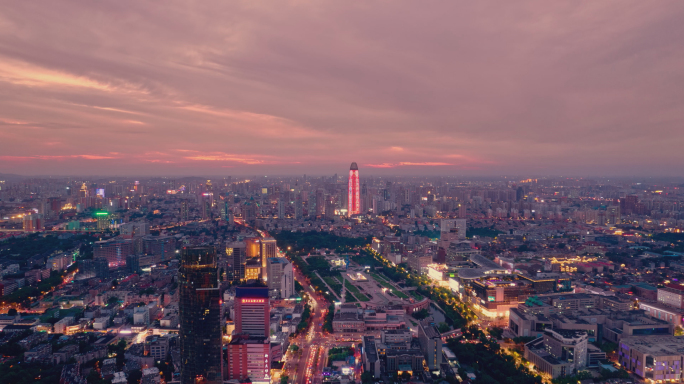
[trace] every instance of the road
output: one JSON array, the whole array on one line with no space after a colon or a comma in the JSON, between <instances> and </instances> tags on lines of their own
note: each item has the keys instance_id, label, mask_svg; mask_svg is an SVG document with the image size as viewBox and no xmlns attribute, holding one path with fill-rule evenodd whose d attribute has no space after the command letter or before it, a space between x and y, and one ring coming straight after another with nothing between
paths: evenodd
<instances>
[{"instance_id":1,"label":"road","mask_svg":"<svg viewBox=\"0 0 684 384\"><path fill-rule=\"evenodd\" d=\"M301 358L286 365L284 375L289 375L291 383L300 384L317 384L321 383L321 375L327 361L327 357L331 336L322 332L322 326L329 304L320 296L315 291L311 286L307 278L301 274L297 268L294 268L294 277L304 288L310 298L309 303L311 307L312 317L311 326L305 334L298 337L295 342L300 348L301 354Z\"/></svg>"},{"instance_id":2,"label":"road","mask_svg":"<svg viewBox=\"0 0 684 384\"><path fill-rule=\"evenodd\" d=\"M299 345L299 351L295 354L290 353L291 359L285 363L281 376L289 376L289 383L298 384L322 384L322 371L327 362L328 351L333 340L332 335L323 333L322 327L329 304L323 297L317 294L306 277L293 265L294 279L300 283L309 297L309 304L311 309L312 319L308 331L298 336L291 344ZM236 224L251 228L257 232L261 238L270 237L267 232L250 226L236 218ZM282 254L279 248L277 254Z\"/></svg>"}]
</instances>

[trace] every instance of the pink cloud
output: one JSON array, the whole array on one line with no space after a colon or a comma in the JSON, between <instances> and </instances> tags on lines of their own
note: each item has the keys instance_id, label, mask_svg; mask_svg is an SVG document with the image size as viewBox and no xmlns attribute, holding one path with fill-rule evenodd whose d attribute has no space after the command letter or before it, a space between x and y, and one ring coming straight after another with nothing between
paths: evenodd
<instances>
[{"instance_id":1,"label":"pink cloud","mask_svg":"<svg viewBox=\"0 0 684 384\"><path fill-rule=\"evenodd\" d=\"M443 2L430 7L410 2L279 2L261 7L251 3L206 0L196 7L180 2L161 10L148 1L120 0L115 8L103 2L47 2L38 7L27 1L0 4L0 155L0 173L101 173L192 174L232 166L235 174L258 169L275 174L330 174L344 170L355 160L380 172L439 174L456 168L480 175L499 175L532 171L547 174L681 175L684 110L677 101L684 99L684 57L679 36L684 35L684 1L667 0L659 8L638 0L569 3L522 0L513 4L493 2ZM117 159L117 167L102 167L111 156Z\"/></svg>"},{"instance_id":2,"label":"pink cloud","mask_svg":"<svg viewBox=\"0 0 684 384\"><path fill-rule=\"evenodd\" d=\"M111 159L115 159L116 157L109 156L91 155L37 155L33 156L0 156L0 159L11 161L13 160L17 161L26 160L59 160L80 158L88 160L96 160Z\"/></svg>"},{"instance_id":3,"label":"pink cloud","mask_svg":"<svg viewBox=\"0 0 684 384\"><path fill-rule=\"evenodd\" d=\"M390 168L410 166L450 166L455 164L439 162L400 162L398 163L391 163L369 164L365 164L366 167L377 168Z\"/></svg>"}]
</instances>

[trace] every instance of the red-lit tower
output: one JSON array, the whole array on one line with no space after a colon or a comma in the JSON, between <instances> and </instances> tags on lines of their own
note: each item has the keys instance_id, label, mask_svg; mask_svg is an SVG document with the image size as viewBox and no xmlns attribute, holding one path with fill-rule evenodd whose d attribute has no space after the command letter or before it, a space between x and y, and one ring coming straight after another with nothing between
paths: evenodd
<instances>
[{"instance_id":1,"label":"red-lit tower","mask_svg":"<svg viewBox=\"0 0 684 384\"><path fill-rule=\"evenodd\" d=\"M357 163L353 162L350 167L348 187L348 215L351 216L360 213L360 194L359 179L358 168Z\"/></svg>"}]
</instances>

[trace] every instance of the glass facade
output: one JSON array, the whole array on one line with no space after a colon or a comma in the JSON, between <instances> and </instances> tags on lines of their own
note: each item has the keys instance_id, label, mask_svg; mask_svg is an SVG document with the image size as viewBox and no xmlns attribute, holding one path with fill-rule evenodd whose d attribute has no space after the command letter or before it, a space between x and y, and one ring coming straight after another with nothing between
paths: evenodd
<instances>
[{"instance_id":1,"label":"glass facade","mask_svg":"<svg viewBox=\"0 0 684 384\"><path fill-rule=\"evenodd\" d=\"M181 255L181 265L179 272L180 345L182 362L181 383L185 384L198 383L222 383L222 341L220 311L220 297L216 249L212 247L203 247L199 248L183 248Z\"/></svg>"}]
</instances>

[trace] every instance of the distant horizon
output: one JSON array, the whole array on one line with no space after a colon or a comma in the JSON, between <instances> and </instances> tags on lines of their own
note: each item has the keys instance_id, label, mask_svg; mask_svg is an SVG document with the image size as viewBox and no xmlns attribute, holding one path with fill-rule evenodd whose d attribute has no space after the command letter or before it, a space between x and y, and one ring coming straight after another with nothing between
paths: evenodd
<instances>
[{"instance_id":1,"label":"distant horizon","mask_svg":"<svg viewBox=\"0 0 684 384\"><path fill-rule=\"evenodd\" d=\"M684 182L684 176L643 176L599 175L576 176L570 175L465 175L443 174L405 174L379 173L365 174L360 170L360 178L369 177L408 178L441 178L462 179L466 181L501 181L522 182L528 179L549 180L559 179L592 180L608 181L614 179L621 182L647 180L669 182ZM133 179L137 178L144 179L164 178L173 179L193 178L222 180L228 177L235 178L249 178L256 177L261 179L265 177L282 178L303 178L305 174L307 178L332 177L336 172L324 173L272 174L245 173L241 174L181 174L177 175L165 174L148 175L144 174L75 174L69 175L13 174L0 172L0 177L36 178L40 179L85 178L128 178ZM339 179L346 179L348 174L337 172Z\"/></svg>"}]
</instances>

